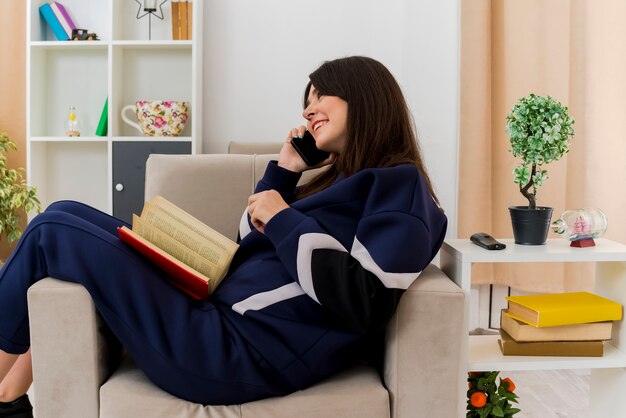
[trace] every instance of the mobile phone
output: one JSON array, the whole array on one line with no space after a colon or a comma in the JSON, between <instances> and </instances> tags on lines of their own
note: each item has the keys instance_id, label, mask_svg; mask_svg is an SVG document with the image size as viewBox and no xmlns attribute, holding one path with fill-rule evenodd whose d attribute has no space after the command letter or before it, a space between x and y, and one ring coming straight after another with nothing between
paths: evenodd
<instances>
[{"instance_id":1,"label":"mobile phone","mask_svg":"<svg viewBox=\"0 0 626 418\"><path fill-rule=\"evenodd\" d=\"M292 138L291 143L292 145L308 166L313 166L319 163L329 157L331 153L319 150L316 146L315 140L311 133L307 130L302 137L296 137Z\"/></svg>"}]
</instances>

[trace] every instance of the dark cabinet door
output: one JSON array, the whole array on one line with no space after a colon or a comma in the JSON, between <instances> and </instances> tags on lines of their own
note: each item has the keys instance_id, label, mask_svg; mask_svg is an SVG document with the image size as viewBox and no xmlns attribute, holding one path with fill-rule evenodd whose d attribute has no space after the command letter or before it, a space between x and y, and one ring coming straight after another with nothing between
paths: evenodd
<instances>
[{"instance_id":1,"label":"dark cabinet door","mask_svg":"<svg viewBox=\"0 0 626 418\"><path fill-rule=\"evenodd\" d=\"M144 199L145 168L147 159L150 154L191 154L191 142L175 142L157 141L145 142L141 141L113 142L112 162L113 166L113 216L131 223L133 213L140 214L143 207Z\"/></svg>"}]
</instances>

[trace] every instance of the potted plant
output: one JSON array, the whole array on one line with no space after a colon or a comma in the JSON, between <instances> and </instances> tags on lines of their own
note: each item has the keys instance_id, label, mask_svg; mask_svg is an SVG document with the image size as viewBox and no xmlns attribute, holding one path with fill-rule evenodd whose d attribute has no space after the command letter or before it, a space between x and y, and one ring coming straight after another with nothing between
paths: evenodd
<instances>
[{"instance_id":1,"label":"potted plant","mask_svg":"<svg viewBox=\"0 0 626 418\"><path fill-rule=\"evenodd\" d=\"M515 157L521 158L521 162L514 170L514 182L519 185L519 189L523 196L528 199L528 206L513 206L509 208L513 229L516 244L531 245L540 245L545 244L553 209L536 205L536 195L538 190L547 178L547 171L543 168L545 164L558 160L569 151L570 138L574 135L573 125L575 121L569 116L568 108L549 96L539 96L531 94L526 97L519 99L511 111L506 117L506 132L510 137L510 150Z\"/></svg>"},{"instance_id":2,"label":"potted plant","mask_svg":"<svg viewBox=\"0 0 626 418\"><path fill-rule=\"evenodd\" d=\"M11 169L7 168L7 153L12 150L16 150L17 146L8 136L5 132L0 132L0 241L5 235L9 243L16 241L21 236L22 232L19 226L19 222L20 214L22 209L28 213L34 210L40 211L41 205L36 193L36 189L27 185L23 175L23 169Z\"/></svg>"},{"instance_id":3,"label":"potted plant","mask_svg":"<svg viewBox=\"0 0 626 418\"><path fill-rule=\"evenodd\" d=\"M521 410L512 406L513 403L517 403L518 396L514 393L515 385L513 381L509 378L500 378L499 384L495 384L499 371L487 371L485 372L468 372L468 382L466 418L474 418L511 417Z\"/></svg>"}]
</instances>

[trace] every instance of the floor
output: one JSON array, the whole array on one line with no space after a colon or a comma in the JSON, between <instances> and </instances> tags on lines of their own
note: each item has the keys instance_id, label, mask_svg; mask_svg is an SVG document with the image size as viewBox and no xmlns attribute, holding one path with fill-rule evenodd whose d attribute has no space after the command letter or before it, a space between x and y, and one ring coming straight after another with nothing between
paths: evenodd
<instances>
[{"instance_id":1,"label":"floor","mask_svg":"<svg viewBox=\"0 0 626 418\"><path fill-rule=\"evenodd\" d=\"M589 414L589 388L590 370L586 369L579 370L566 370L510 372L502 371L498 377L510 377L516 385L516 393L519 397L519 407L521 411L513 418L587 418Z\"/></svg>"}]
</instances>

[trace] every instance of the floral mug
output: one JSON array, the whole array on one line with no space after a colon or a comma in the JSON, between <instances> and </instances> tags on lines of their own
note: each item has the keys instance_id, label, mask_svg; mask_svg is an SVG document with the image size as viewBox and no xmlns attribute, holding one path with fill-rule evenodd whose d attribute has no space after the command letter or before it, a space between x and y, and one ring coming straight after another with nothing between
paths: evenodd
<instances>
[{"instance_id":1,"label":"floral mug","mask_svg":"<svg viewBox=\"0 0 626 418\"><path fill-rule=\"evenodd\" d=\"M141 100L132 105L127 105L122 108L121 115L122 119L128 124L148 136L179 136L183 129L188 118L188 102L180 101L156 100L151 101L145 100ZM138 124L126 116L127 110L134 110Z\"/></svg>"}]
</instances>

